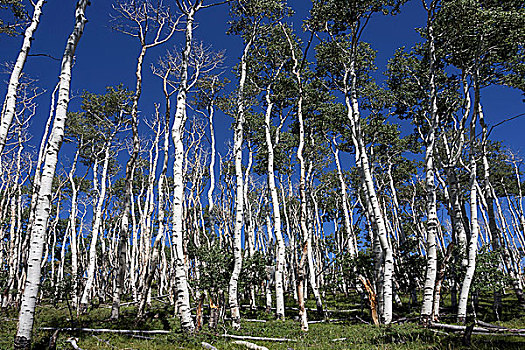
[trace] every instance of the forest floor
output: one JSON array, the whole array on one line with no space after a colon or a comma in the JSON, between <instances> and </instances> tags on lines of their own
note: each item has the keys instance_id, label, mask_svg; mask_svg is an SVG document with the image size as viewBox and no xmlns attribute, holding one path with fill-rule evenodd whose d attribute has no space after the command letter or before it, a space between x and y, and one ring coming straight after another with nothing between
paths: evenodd
<instances>
[{"instance_id":1,"label":"forest floor","mask_svg":"<svg viewBox=\"0 0 525 350\"><path fill-rule=\"evenodd\" d=\"M45 327L60 328L75 328L145 330L164 330L170 333L157 335L145 334L119 334L70 331L64 330L58 333L55 349L73 349L67 338L75 337L80 348L85 350L94 349L203 349L202 342L208 343L219 349L248 349L244 346L232 343L235 339L224 337L224 334L259 337L286 338L292 341L282 342L274 342L247 339L245 340L272 349L468 349L525 349L525 338L509 335L501 336L472 334L470 346L464 345L464 332L454 333L424 328L416 323L420 306L397 306L394 310L394 324L386 326L376 326L365 323L370 321L369 310L361 311L359 303L348 301L341 297L328 299L324 308L331 310L353 310L349 312L332 312L329 316L330 322L311 323L309 333L303 333L300 329L296 310L287 310L287 321L275 321L272 315L262 311L247 311L243 313L243 318L262 320L267 322L253 322L243 321L241 330L235 331L229 326L230 322L220 323L215 331L209 329L207 325L194 337L183 336L177 317L173 317L173 306L155 301L143 321L136 320L136 310L134 306L122 307L121 320L115 323L109 321L111 311L109 306L102 305L79 317L72 317L66 302L55 305L43 305L37 308L33 339L34 349L47 349L53 331L41 329ZM508 293L504 298L501 321L495 322L490 296L481 299L477 312L477 319L510 328L525 328L525 315L517 305L513 295ZM2 313L0 327L0 349L11 349L17 323L16 310ZM441 322L451 324L455 321L453 315L445 308L442 312ZM311 310L308 314L310 321L323 319L318 313ZM294 300L287 300L287 305L295 307ZM308 300L307 306L314 308L314 301Z\"/></svg>"}]
</instances>

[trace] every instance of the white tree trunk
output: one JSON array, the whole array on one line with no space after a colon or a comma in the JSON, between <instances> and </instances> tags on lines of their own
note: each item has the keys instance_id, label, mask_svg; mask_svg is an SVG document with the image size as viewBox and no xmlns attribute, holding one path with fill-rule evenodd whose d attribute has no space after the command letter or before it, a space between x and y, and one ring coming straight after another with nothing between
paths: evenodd
<instances>
[{"instance_id":1,"label":"white tree trunk","mask_svg":"<svg viewBox=\"0 0 525 350\"><path fill-rule=\"evenodd\" d=\"M78 212L78 205L77 201L78 197L78 189L75 183L74 178L78 157L80 152L81 144L79 144L71 170L68 175L72 190L70 215L69 220L70 246L72 257L71 273L72 285L72 292L71 290L73 308L76 308L78 304L78 259L77 242L76 219Z\"/></svg>"},{"instance_id":2,"label":"white tree trunk","mask_svg":"<svg viewBox=\"0 0 525 350\"><path fill-rule=\"evenodd\" d=\"M23 293L17 333L14 342L14 349L29 349L31 342L31 334L33 326L35 307L40 285L42 252L50 209L50 201L52 190L52 184L58 158L58 154L63 138L68 106L72 64L76 47L82 35L87 18L83 15L90 0L79 0L76 6L75 15L76 22L73 31L68 39L62 61L60 79L59 96L52 131L47 147L38 198L34 222L31 228L31 238L28 262L27 277Z\"/></svg>"},{"instance_id":3,"label":"white tree trunk","mask_svg":"<svg viewBox=\"0 0 525 350\"><path fill-rule=\"evenodd\" d=\"M32 42L34 33L38 27L43 6L46 1L44 0L38 0L34 7L32 19L30 24L25 31L23 43L21 49L11 73L6 96L2 110L0 125L0 155L2 154L5 146L7 137L11 123L15 114L16 108L17 91L20 79Z\"/></svg>"},{"instance_id":4,"label":"white tree trunk","mask_svg":"<svg viewBox=\"0 0 525 350\"><path fill-rule=\"evenodd\" d=\"M421 314L421 318L424 323L430 322L434 303L434 292L436 280L437 266L436 235L439 223L437 213L436 193L434 161L434 151L436 135L439 123L439 119L437 101L437 91L435 79L435 54L433 28L430 12L427 23L427 29L429 45L430 67L430 125L426 141L425 165L426 175L426 195L427 227L426 256L427 262Z\"/></svg>"},{"instance_id":5,"label":"white tree trunk","mask_svg":"<svg viewBox=\"0 0 525 350\"><path fill-rule=\"evenodd\" d=\"M210 139L211 143L210 148L210 162L209 166L210 184L207 194L208 202L208 211L210 219L211 225L211 231L214 236L215 234L215 224L214 205L213 194L215 187L215 173L216 147L215 143L214 120L214 112L213 101L208 108L209 127L210 133Z\"/></svg>"},{"instance_id":6,"label":"white tree trunk","mask_svg":"<svg viewBox=\"0 0 525 350\"><path fill-rule=\"evenodd\" d=\"M356 89L357 83L357 77L355 69L355 62L352 61L348 71L350 78L350 89L345 90L345 99L347 108L348 118L351 124L353 141L356 149L356 163L359 167L363 181L363 188L370 205L371 212L375 226L377 230L378 240L384 255L382 279L382 292L379 296L381 314L383 323L388 324L392 321L392 286L393 264L393 253L388 239L386 226L383 214L378 199L368 160L368 156L360 126L360 115Z\"/></svg>"},{"instance_id":7,"label":"white tree trunk","mask_svg":"<svg viewBox=\"0 0 525 350\"><path fill-rule=\"evenodd\" d=\"M162 168L157 187L158 197L157 207L158 211L158 229L152 249L153 251L153 255L144 268L146 273L144 277L144 285L141 293L139 306L137 314L137 318L142 318L144 314L146 299L146 295L150 295L151 285L157 264L159 253L164 260L165 256L163 253L164 247L158 247L163 242L166 230L165 218L166 192L165 186L169 155L169 143L170 107L169 95L166 93L166 109L164 125L164 139L163 152L164 156L163 161ZM165 275L165 268L164 263L162 263L163 269L162 269L159 293L162 293Z\"/></svg>"},{"instance_id":8,"label":"white tree trunk","mask_svg":"<svg viewBox=\"0 0 525 350\"><path fill-rule=\"evenodd\" d=\"M188 70L192 44L194 15L196 10L192 9L186 13L187 19L185 31L185 49L183 52L181 66L181 80L177 97L177 102L172 131L172 136L175 147L175 157L173 169L173 202L172 206L173 218L173 225L172 229L175 263L175 278L177 294L177 306L182 328L185 333L193 333L195 329L190 310L190 302L186 268L184 256L183 225L184 216L183 212L184 196L184 148L183 139L184 127L186 119L186 103L188 84Z\"/></svg>"},{"instance_id":9,"label":"white tree trunk","mask_svg":"<svg viewBox=\"0 0 525 350\"><path fill-rule=\"evenodd\" d=\"M305 287L307 286L306 273L306 264L308 257L309 231L307 227L306 179L306 165L303 153L305 142L305 133L303 113L302 109L303 99L303 93L302 80L299 61L295 54L295 48L287 32L283 29L287 39L292 56L293 64L293 73L298 84L299 89L298 93L297 114L299 125L299 142L297 150L297 156L300 166L300 184L299 188L300 194L300 209L299 228L302 235L303 243L301 259L297 268L298 272L297 295L298 293L299 315L301 322L301 329L305 332L309 331L307 314L305 306Z\"/></svg>"},{"instance_id":10,"label":"white tree trunk","mask_svg":"<svg viewBox=\"0 0 525 350\"><path fill-rule=\"evenodd\" d=\"M274 224L274 232L277 242L277 251L275 277L276 299L276 313L278 318L284 320L285 316L283 277L285 262L285 244L282 232L280 209L274 171L274 153L271 132L271 116L273 105L270 98L270 92L268 88L266 96L267 107L265 117L265 134L267 146L268 158L267 170L268 174L268 182L272 204L272 209Z\"/></svg>"},{"instance_id":11,"label":"white tree trunk","mask_svg":"<svg viewBox=\"0 0 525 350\"><path fill-rule=\"evenodd\" d=\"M119 318L120 306L120 295L124 287L124 282L126 269L129 222L130 212L133 199L133 182L132 177L136 161L138 157L140 149L140 143L138 131L138 105L142 90L142 70L143 62L147 49L155 47L164 43L170 39L176 29L176 23L174 23L168 13L164 13L161 9L163 3L157 2L157 8L152 9L146 2L142 2L139 7L133 1L127 9L128 4L120 3L117 8L123 17L133 21L138 35L130 34L140 40L141 50L137 60L137 64L135 73L136 79L136 87L132 105L131 116L131 125L133 136L133 149L126 165L126 169L124 203L119 236L116 283L113 294L113 298L111 318L115 320ZM156 28L156 32L151 43L147 43L148 31L152 28ZM171 30L162 37L165 26L171 26ZM147 24L149 20L151 27ZM148 13L151 9L152 13Z\"/></svg>"},{"instance_id":12,"label":"white tree trunk","mask_svg":"<svg viewBox=\"0 0 525 350\"><path fill-rule=\"evenodd\" d=\"M95 275L97 252L97 243L102 223L102 211L107 189L107 173L109 165L110 155L110 141L105 146L105 155L102 172L100 183L100 190L98 194L97 204L94 208L92 229L92 233L89 251L88 264L86 271L87 275L86 283L82 294L80 303L78 308L79 312L85 312L93 295L93 286ZM94 165L93 174L94 183L97 183L98 173L97 167ZM99 188L95 188L96 191Z\"/></svg>"},{"instance_id":13,"label":"white tree trunk","mask_svg":"<svg viewBox=\"0 0 525 350\"><path fill-rule=\"evenodd\" d=\"M469 168L470 174L470 215L471 222L470 229L471 233L468 248L468 265L462 285L459 299L458 312L458 322L465 322L467 313L467 304L472 280L475 272L479 233L478 216L477 191L477 169L475 148L476 142L476 123L479 111L479 89L477 85L477 76L474 76L474 83L475 94L474 105L474 113L471 120L470 131L470 164Z\"/></svg>"},{"instance_id":14,"label":"white tree trunk","mask_svg":"<svg viewBox=\"0 0 525 350\"><path fill-rule=\"evenodd\" d=\"M242 161L243 129L245 116L244 105L244 89L247 73L247 58L253 39L252 37L246 44L241 59L241 67L237 105L237 118L234 133L234 147L233 152L235 160L236 191L235 204L235 222L233 236L234 268L229 283L229 288L228 295L232 321L232 327L236 329L240 329L240 312L237 292L239 276L242 268L242 234L244 210L244 206Z\"/></svg>"}]
</instances>

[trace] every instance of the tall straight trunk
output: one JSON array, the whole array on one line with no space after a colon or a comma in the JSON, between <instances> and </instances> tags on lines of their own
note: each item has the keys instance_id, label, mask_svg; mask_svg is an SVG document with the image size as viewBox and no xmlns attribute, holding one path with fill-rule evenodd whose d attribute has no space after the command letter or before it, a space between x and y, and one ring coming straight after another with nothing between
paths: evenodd
<instances>
[{"instance_id":1,"label":"tall straight trunk","mask_svg":"<svg viewBox=\"0 0 525 350\"><path fill-rule=\"evenodd\" d=\"M175 278L177 294L177 306L182 328L185 333L193 333L195 330L195 326L191 316L190 307L190 302L184 251L183 226L184 214L183 216L184 194L184 145L183 141L184 127L186 119L186 101L188 89L188 73L190 57L192 46L194 15L198 8L193 7L185 13L187 18L185 30L185 48L182 55L182 59L180 68L181 72L181 79L177 96L177 103L172 132L172 136L175 147L175 157L173 169L173 178L174 182L173 191L173 202L172 206L173 218L172 234L175 256Z\"/></svg>"},{"instance_id":2,"label":"tall straight trunk","mask_svg":"<svg viewBox=\"0 0 525 350\"><path fill-rule=\"evenodd\" d=\"M380 207L372 175L360 125L360 117L359 106L357 98L357 77L355 69L355 62L352 60L347 73L350 80L350 86L345 87L345 99L348 117L351 125L353 142L357 151L356 158L363 182L363 187L370 209L377 235L377 242L383 251L382 255L382 288L379 297L382 322L388 325L392 320L392 295L393 255L388 236L384 217Z\"/></svg>"},{"instance_id":3,"label":"tall straight trunk","mask_svg":"<svg viewBox=\"0 0 525 350\"><path fill-rule=\"evenodd\" d=\"M14 341L14 349L29 349L31 345L31 336L33 325L35 308L41 280L41 266L42 254L51 206L52 183L58 159L58 154L63 138L69 100L69 95L71 76L71 71L76 47L82 35L87 18L83 15L90 0L79 0L76 6L75 15L75 25L73 31L68 39L62 61L60 78L59 95L52 131L47 146L35 214L35 220L31 228L31 237L28 261L27 276L23 292L17 332Z\"/></svg>"},{"instance_id":4,"label":"tall straight trunk","mask_svg":"<svg viewBox=\"0 0 525 350\"><path fill-rule=\"evenodd\" d=\"M248 141L248 163L245 170L243 192L245 208L244 209L244 218L245 224L244 228L245 242L245 249L249 257L253 257L255 253L255 240L256 232L255 232L257 223L254 219L252 203L249 198L251 169L253 165L253 152L251 148L251 145ZM250 292L250 307L252 310L256 310L256 300L255 285L250 282L249 288ZM269 233L271 230L268 230Z\"/></svg>"},{"instance_id":5,"label":"tall straight trunk","mask_svg":"<svg viewBox=\"0 0 525 350\"><path fill-rule=\"evenodd\" d=\"M74 176L82 142L80 142L74 159L73 164L68 176L70 183L72 192L71 199L71 205L69 221L70 241L71 256L72 262L71 269L72 291L71 290L73 308L78 305L78 259L77 242L76 219L78 212L78 189L74 180Z\"/></svg>"},{"instance_id":6,"label":"tall straight trunk","mask_svg":"<svg viewBox=\"0 0 525 350\"><path fill-rule=\"evenodd\" d=\"M144 286L137 313L137 318L143 318L146 302L146 296L150 289L155 271L159 252L163 262L163 267L161 277L161 287L159 293L162 293L164 279L166 276L165 256L163 244L165 238L166 228L166 190L166 177L168 166L169 155L170 117L171 106L170 99L170 95L167 90L167 74L164 77L164 91L166 102L166 107L164 125L163 156L163 163L157 187L158 197L158 231L153 246L153 255L147 266L147 274L145 278Z\"/></svg>"},{"instance_id":7,"label":"tall straight trunk","mask_svg":"<svg viewBox=\"0 0 525 350\"><path fill-rule=\"evenodd\" d=\"M438 223L436 196L434 157L435 142L439 124L439 119L437 101L437 91L435 79L435 65L436 61L432 18L431 9L428 14L427 27L429 46L430 68L429 66L430 82L430 126L426 140L425 166L426 176L426 205L427 223L426 258L427 262L426 267L426 275L423 294L423 301L421 313L421 321L426 324L430 322L434 303L434 292L436 280L437 265L436 237L439 221Z\"/></svg>"},{"instance_id":8,"label":"tall straight trunk","mask_svg":"<svg viewBox=\"0 0 525 350\"><path fill-rule=\"evenodd\" d=\"M244 216L245 226L244 230L245 234L245 242L248 253L248 256L252 257L255 252L255 228L256 224L253 217L252 203L249 199L250 182L250 177L251 171L253 164L253 152L249 141L247 146L248 150L248 163L245 169L244 178L243 190L244 204Z\"/></svg>"},{"instance_id":9,"label":"tall straight trunk","mask_svg":"<svg viewBox=\"0 0 525 350\"><path fill-rule=\"evenodd\" d=\"M311 286L314 297L316 301L317 312L323 313L323 308L322 301L317 280L317 270L314 260L313 245L312 241L313 237L313 231L312 233L313 228L310 226L308 229L309 231L307 249L308 264L308 268L309 274L308 274L310 286Z\"/></svg>"},{"instance_id":10,"label":"tall straight trunk","mask_svg":"<svg viewBox=\"0 0 525 350\"><path fill-rule=\"evenodd\" d=\"M483 169L483 198L485 202L488 216L488 227L491 237L491 243L493 251L498 251L500 248L502 243L501 232L498 228L496 222L494 205L495 197L490 181L490 174L489 163L487 153L488 128L485 122L484 116L481 104L479 104L478 109L480 124L482 128L482 137L481 146ZM497 285L494 288L494 296L493 309L498 320L501 312L502 303L501 286ZM500 250L500 256L504 262L504 254ZM499 269L503 269L503 265L500 261Z\"/></svg>"},{"instance_id":11,"label":"tall straight trunk","mask_svg":"<svg viewBox=\"0 0 525 350\"><path fill-rule=\"evenodd\" d=\"M99 235L101 231L103 211L103 205L105 200L107 188L107 174L109 166L110 156L110 142L107 142L105 146L105 155L100 182L100 190L98 193L97 205L93 208L93 217L92 232L88 258L88 263L86 271L87 275L87 278L78 308L78 313L84 313L87 309L93 294L93 286L95 275L97 252L97 243ZM96 184L95 191L98 191L98 166L94 166L93 173L94 184Z\"/></svg>"},{"instance_id":12,"label":"tall straight trunk","mask_svg":"<svg viewBox=\"0 0 525 350\"><path fill-rule=\"evenodd\" d=\"M152 146L150 150L150 165L148 177L148 188L146 194L146 202L143 215L145 218L144 230L141 230L141 237L144 242L142 251L143 257L140 270L139 289L138 301L141 306L147 297L151 287L148 284L148 273L150 269L149 266L155 263L151 257L152 251L151 245L153 228L152 223L153 212L155 208L155 192L154 194L155 183L159 154L159 145L160 137L162 133L161 128L162 123L159 116L158 105L156 105L156 118L157 126Z\"/></svg>"},{"instance_id":13,"label":"tall straight trunk","mask_svg":"<svg viewBox=\"0 0 525 350\"><path fill-rule=\"evenodd\" d=\"M45 155L48 145L49 132L52 120L54 120L56 104L55 102L57 93L60 87L60 79L52 92L51 97L50 110L42 138L40 143L37 161L35 165L34 178L33 180L29 218L27 227L31 228L35 220L36 210L42 175L42 167ZM26 234L19 247L19 263L23 265L27 264L28 252L28 248L31 236L30 234ZM24 285L27 274L27 269L20 269L21 271L18 281L18 286L19 286L16 298L16 303L20 303L24 289L21 287Z\"/></svg>"},{"instance_id":14,"label":"tall straight trunk","mask_svg":"<svg viewBox=\"0 0 525 350\"><path fill-rule=\"evenodd\" d=\"M466 257L467 245L467 234L465 228L462 207L460 201L459 183L458 183L456 171L455 167L450 166L446 168L447 178L447 182L449 187L450 199L450 206L452 211L451 216L452 226L454 237L453 237L459 251L459 260L461 260L461 265L466 267L467 263Z\"/></svg>"},{"instance_id":15,"label":"tall straight trunk","mask_svg":"<svg viewBox=\"0 0 525 350\"><path fill-rule=\"evenodd\" d=\"M124 281L126 269L126 254L128 241L129 221L131 207L133 199L133 182L132 178L136 161L138 157L140 149L140 143L138 131L138 104L142 90L142 71L143 61L147 50L162 44L169 40L175 31L177 23L174 23L168 15L157 12L154 17L148 11L147 3L143 3L143 8L134 7L131 11L120 6L120 11L123 16L128 18L136 16L139 20L146 19L146 24L149 21L157 25L156 32L151 43L146 42L147 35L150 28L148 25L143 26L142 22L138 23L136 29L139 35L132 35L139 39L141 46L141 50L137 60L137 64L135 73L136 81L135 93L132 100L131 119L131 125L133 136L133 149L126 165L125 188L124 199L117 252L118 252L117 263L117 273L115 286L113 296L111 319L115 320L119 318L120 306L120 298L124 285ZM171 29L162 38L161 36L165 25L171 25ZM157 5L160 11L162 4L160 1Z\"/></svg>"},{"instance_id":16,"label":"tall straight trunk","mask_svg":"<svg viewBox=\"0 0 525 350\"><path fill-rule=\"evenodd\" d=\"M0 155L2 154L4 149L11 124L16 111L16 106L17 92L21 75L33 40L33 36L39 24L43 6L46 1L44 0L38 0L34 6L33 16L30 24L25 31L22 46L10 76L8 87L2 110L0 124Z\"/></svg>"},{"instance_id":17,"label":"tall straight trunk","mask_svg":"<svg viewBox=\"0 0 525 350\"><path fill-rule=\"evenodd\" d=\"M247 57L253 41L253 35L245 45L241 61L240 69L241 68L237 101L237 114L234 133L234 147L233 151L235 162L236 192L235 203L235 221L233 233L233 242L234 266L229 283L228 295L232 321L232 326L235 330L240 328L240 313L237 290L239 277L242 267L242 242L241 238L243 226L244 206L242 161L243 129L245 118L245 111L244 90L247 74Z\"/></svg>"},{"instance_id":18,"label":"tall straight trunk","mask_svg":"<svg viewBox=\"0 0 525 350\"><path fill-rule=\"evenodd\" d=\"M322 277L322 267L316 265L314 261L314 246L312 242L315 238L315 247L317 247L316 251L319 252L318 241L318 237L323 234L322 232L323 228L319 216L320 211L313 192L309 190L310 201L313 205L313 208L310 208L310 213L309 217L315 217L315 227L312 223L308 228L310 232L309 237L310 241L309 241L307 253L308 253L309 279L316 302L317 312L324 314L322 301L319 289L318 276ZM309 162L308 174L312 174L313 162ZM319 265L321 260L317 254L316 258ZM313 184L311 180L308 187L313 188Z\"/></svg>"},{"instance_id":19,"label":"tall straight trunk","mask_svg":"<svg viewBox=\"0 0 525 350\"><path fill-rule=\"evenodd\" d=\"M297 290L299 311L299 315L301 322L301 329L305 332L309 331L307 314L305 306L304 294L306 278L306 265L308 257L309 231L307 227L307 212L306 179L306 163L303 154L305 143L305 132L303 112L303 89L300 63L295 53L295 48L288 33L283 29L288 42L292 57L293 67L293 71L298 87L297 115L299 126L299 142L297 150L297 156L300 166L300 183L299 187L300 197L300 209L299 228L303 240L302 245L302 253L297 270Z\"/></svg>"},{"instance_id":20,"label":"tall straight trunk","mask_svg":"<svg viewBox=\"0 0 525 350\"><path fill-rule=\"evenodd\" d=\"M268 182L272 204L272 209L274 224L274 232L277 242L277 247L275 277L276 301L276 314L279 319L284 320L285 316L284 301L283 277L285 262L285 244L282 232L280 209L277 189L275 181L274 158L273 142L272 141L270 124L273 105L273 103L270 98L270 91L268 88L266 96L267 107L265 117L265 133L268 156L267 173L268 171Z\"/></svg>"},{"instance_id":21,"label":"tall straight trunk","mask_svg":"<svg viewBox=\"0 0 525 350\"><path fill-rule=\"evenodd\" d=\"M131 218L131 236L129 240L132 243L128 246L126 246L126 258L129 262L130 270L129 268L130 277L129 275L130 285L134 303L138 301L137 284L137 271L143 262L139 262L139 260L143 255L142 253L144 249L144 236L142 233L145 232L144 224L145 220L145 215L143 215L142 198L144 194L144 181L141 181L141 188L136 201L133 193L130 198L131 200L130 210ZM133 168L130 183L134 182L135 169ZM137 224L137 210L139 215L140 227ZM141 234L140 240L138 235L139 229Z\"/></svg>"},{"instance_id":22,"label":"tall straight trunk","mask_svg":"<svg viewBox=\"0 0 525 350\"><path fill-rule=\"evenodd\" d=\"M401 245L406 239L405 234L400 222L399 213L401 212L398 198L397 191L395 187L394 180L392 174L392 168L393 164L390 160L388 163L388 182L390 190L392 197L392 207L391 212L392 210L393 224L392 222L393 228L394 238L396 241L397 246Z\"/></svg>"},{"instance_id":23,"label":"tall straight trunk","mask_svg":"<svg viewBox=\"0 0 525 350\"><path fill-rule=\"evenodd\" d=\"M289 268L291 276L291 285L293 293L294 300L298 301L297 294L297 286L295 272L295 266L297 266L296 244L295 241L295 233L292 232L291 223L288 210L287 205L284 186L281 186L281 198L283 205L283 212L285 217L286 227L286 231L289 241L289 245L292 249L292 258L289 262ZM291 186L291 182L288 178L289 189ZM280 181L283 185L283 181L282 177ZM292 192L290 188L290 194Z\"/></svg>"},{"instance_id":24,"label":"tall straight trunk","mask_svg":"<svg viewBox=\"0 0 525 350\"><path fill-rule=\"evenodd\" d=\"M214 205L213 194L215 187L215 173L216 151L216 147L214 127L214 109L213 102L210 102L208 109L209 129L210 133L210 162L209 167L210 185L207 193L208 205L208 211L210 219L211 225L211 229L212 237L215 237L215 222Z\"/></svg>"},{"instance_id":25,"label":"tall straight trunk","mask_svg":"<svg viewBox=\"0 0 525 350\"><path fill-rule=\"evenodd\" d=\"M126 265L126 253L128 241L129 224L129 220L132 202L133 190L133 184L132 179L136 161L140 148L140 142L138 132L138 104L142 89L142 70L143 62L148 46L143 43L137 60L136 73L135 71L136 81L136 89L133 98L131 117L131 124L133 136L133 149L126 165L126 172L124 184L124 199L117 251L117 272L115 278L115 286L113 294L113 298L111 316L111 320L118 320L120 312L120 298L124 285Z\"/></svg>"},{"instance_id":26,"label":"tall straight trunk","mask_svg":"<svg viewBox=\"0 0 525 350\"><path fill-rule=\"evenodd\" d=\"M21 209L22 205L22 185L25 180L21 180L22 168L22 152L24 148L22 137L22 132L21 128L18 128L18 148L16 160L16 170L15 177L13 182L14 186L13 194L10 203L10 209L11 217L10 219L8 252L7 263L9 272L5 289L5 291L2 296L2 309L12 304L12 295L11 290L16 289L15 284L16 279L19 269L20 253L19 249L21 241L21 228L22 213ZM3 256L0 261L4 261Z\"/></svg>"},{"instance_id":27,"label":"tall straight trunk","mask_svg":"<svg viewBox=\"0 0 525 350\"><path fill-rule=\"evenodd\" d=\"M470 129L470 159L469 163L470 179L470 217L471 221L470 230L471 232L468 247L468 263L466 273L461 288L458 309L458 322L465 322L467 313L467 305L471 284L475 271L479 232L478 217L477 190L477 182L476 178L477 174L476 153L476 124L479 111L479 86L477 80L477 71L474 78L474 112L471 120Z\"/></svg>"}]
</instances>

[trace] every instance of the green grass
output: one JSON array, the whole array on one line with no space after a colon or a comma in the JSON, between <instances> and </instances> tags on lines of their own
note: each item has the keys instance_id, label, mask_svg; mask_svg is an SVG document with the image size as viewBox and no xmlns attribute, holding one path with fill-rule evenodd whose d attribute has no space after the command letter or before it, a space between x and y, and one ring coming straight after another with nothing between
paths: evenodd
<instances>
[{"instance_id":1,"label":"green grass","mask_svg":"<svg viewBox=\"0 0 525 350\"><path fill-rule=\"evenodd\" d=\"M149 310L145 319L138 322L135 316L136 310L134 306L122 308L122 318L117 324L109 321L110 309L102 307L94 309L78 318L70 316L67 306L63 303L57 306L45 305L39 307L36 314L35 331L33 339L34 349L46 349L52 331L42 331L39 327L76 327L126 329L162 329L172 331L166 335L149 336L145 339L125 335L78 333L60 333L57 343L57 349L72 349L71 345L65 341L71 336L79 338L78 344L83 350L96 349L202 349L201 342L207 342L221 349L243 349L243 347L232 343L232 340L222 337L223 333L267 337L282 337L296 340L296 342L281 343L257 341L253 342L271 349L400 349L467 349L462 344L462 335L446 335L425 329L414 323L378 327L365 324L346 314L332 314L331 318L346 318L343 322L311 324L309 333L301 332L299 322L293 320L298 311L287 312L287 320L283 322L274 320L272 315L261 310L245 312L242 316L248 318L267 319L267 323L243 322L241 331L235 331L230 328L228 323L220 324L214 332L206 327L193 337L189 337L182 334L178 320L173 315L173 307L156 302ZM471 349L525 349L525 338L511 337L500 337L473 335ZM13 337L16 331L16 311L1 314L0 333L0 349L11 349ZM516 314L520 311L513 304L512 295L504 299L503 317L499 324L514 328L525 328L525 315ZM360 306L355 300L337 298L328 300L326 307L330 309L354 309ZM493 323L490 298L484 298L480 304L479 318ZM406 303L395 311L397 317L417 315L417 310ZM310 311L309 319L318 319L320 315ZM367 320L368 309L365 314L355 313ZM314 301L308 300L307 307L314 307ZM286 305L295 306L293 300L289 300ZM338 338L345 338L344 340L332 341Z\"/></svg>"}]
</instances>

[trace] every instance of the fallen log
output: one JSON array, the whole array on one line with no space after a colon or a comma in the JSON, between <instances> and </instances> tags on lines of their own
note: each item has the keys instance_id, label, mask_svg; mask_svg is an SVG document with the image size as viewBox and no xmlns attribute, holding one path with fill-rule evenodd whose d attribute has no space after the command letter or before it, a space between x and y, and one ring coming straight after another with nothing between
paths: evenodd
<instances>
[{"instance_id":1,"label":"fallen log","mask_svg":"<svg viewBox=\"0 0 525 350\"><path fill-rule=\"evenodd\" d=\"M241 321L248 322L254 322L265 323L268 321L266 320L252 319L248 319L242 318ZM232 319L230 318L225 317L224 319L225 321L229 321Z\"/></svg>"},{"instance_id":2,"label":"fallen log","mask_svg":"<svg viewBox=\"0 0 525 350\"><path fill-rule=\"evenodd\" d=\"M346 321L343 319L329 319L325 320L320 320L308 321L308 324L325 323L339 322Z\"/></svg>"},{"instance_id":3,"label":"fallen log","mask_svg":"<svg viewBox=\"0 0 525 350\"><path fill-rule=\"evenodd\" d=\"M437 334L445 335L447 336L451 334L447 332L434 329L430 329L430 331Z\"/></svg>"},{"instance_id":4,"label":"fallen log","mask_svg":"<svg viewBox=\"0 0 525 350\"><path fill-rule=\"evenodd\" d=\"M431 328L443 329L447 330L463 332L467 329L467 326L455 325L443 324L441 323L431 322L430 325ZM488 329L480 327L475 327L474 326L473 331L480 332L490 332Z\"/></svg>"},{"instance_id":5,"label":"fallen log","mask_svg":"<svg viewBox=\"0 0 525 350\"><path fill-rule=\"evenodd\" d=\"M505 336L507 337L512 336L521 337L525 337L525 333L519 333L515 332L507 333L503 333L499 332L495 333L477 332L473 331L472 334L478 335L497 336Z\"/></svg>"},{"instance_id":6,"label":"fallen log","mask_svg":"<svg viewBox=\"0 0 525 350\"><path fill-rule=\"evenodd\" d=\"M502 326L496 325L482 321L478 320L477 323L478 324L485 327L490 328L503 329L507 329L507 328Z\"/></svg>"},{"instance_id":7,"label":"fallen log","mask_svg":"<svg viewBox=\"0 0 525 350\"><path fill-rule=\"evenodd\" d=\"M485 334L489 333L498 334L508 333L515 334L525 334L525 329L512 329L499 326L495 327L473 327L473 334L483 333ZM431 328L435 328L449 330L457 332L464 332L467 328L467 326L456 325L452 325L440 323L432 322L430 325ZM496 325L491 325L494 326Z\"/></svg>"},{"instance_id":8,"label":"fallen log","mask_svg":"<svg viewBox=\"0 0 525 350\"><path fill-rule=\"evenodd\" d=\"M343 341L344 341L348 338L336 338L331 340L334 342Z\"/></svg>"},{"instance_id":9,"label":"fallen log","mask_svg":"<svg viewBox=\"0 0 525 350\"><path fill-rule=\"evenodd\" d=\"M44 327L40 327L41 330L47 330L56 331L56 330L68 332L80 332L103 333L107 333L128 334L169 334L171 331L163 330L130 330L108 329L103 329L81 328L64 328Z\"/></svg>"},{"instance_id":10,"label":"fallen log","mask_svg":"<svg viewBox=\"0 0 525 350\"><path fill-rule=\"evenodd\" d=\"M258 345L250 342L238 340L239 341L233 341L234 344L243 345L252 350L269 350L267 347L261 346Z\"/></svg>"},{"instance_id":11,"label":"fallen log","mask_svg":"<svg viewBox=\"0 0 525 350\"><path fill-rule=\"evenodd\" d=\"M325 312L330 313L348 313L359 312L362 310L358 309L346 309L342 310L325 310Z\"/></svg>"},{"instance_id":12,"label":"fallen log","mask_svg":"<svg viewBox=\"0 0 525 350\"><path fill-rule=\"evenodd\" d=\"M205 342L201 342L202 347L209 350L218 350L217 348L210 344Z\"/></svg>"},{"instance_id":13,"label":"fallen log","mask_svg":"<svg viewBox=\"0 0 525 350\"><path fill-rule=\"evenodd\" d=\"M294 339L282 338L263 337L251 336L232 335L228 334L222 334L223 337L242 340L257 340L261 341L278 342L296 342L298 341Z\"/></svg>"},{"instance_id":14,"label":"fallen log","mask_svg":"<svg viewBox=\"0 0 525 350\"><path fill-rule=\"evenodd\" d=\"M147 340L152 340L155 338L146 336L131 334L130 336L133 338Z\"/></svg>"}]
</instances>

